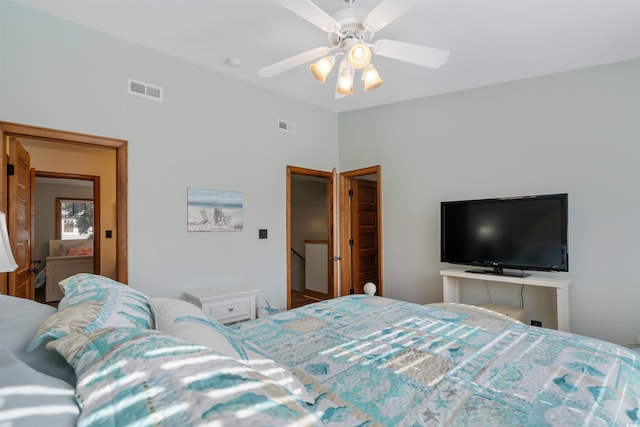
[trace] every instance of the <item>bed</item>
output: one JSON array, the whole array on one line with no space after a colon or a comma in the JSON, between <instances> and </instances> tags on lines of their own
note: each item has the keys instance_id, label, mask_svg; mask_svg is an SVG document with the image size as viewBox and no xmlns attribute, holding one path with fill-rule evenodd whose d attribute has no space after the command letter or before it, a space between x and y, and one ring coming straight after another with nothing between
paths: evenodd
<instances>
[{"instance_id":1,"label":"bed","mask_svg":"<svg viewBox=\"0 0 640 427\"><path fill-rule=\"evenodd\" d=\"M57 284L62 280L78 273L94 273L94 268L93 249L94 241L91 239L76 239L72 240L49 240L49 255L46 259L45 272L45 302L60 301L64 295Z\"/></svg>"},{"instance_id":2,"label":"bed","mask_svg":"<svg viewBox=\"0 0 640 427\"><path fill-rule=\"evenodd\" d=\"M454 426L462 425L497 426L638 425L640 398L640 364L637 353L611 343L558 331L531 327L513 321L450 308L420 305L374 296L352 295L317 303L229 327L221 325L190 303L176 299L148 297L128 287L95 275L83 274L71 277L60 285L65 294L57 312L43 313L20 344L1 351L15 352L11 372L16 373L16 363L31 363L36 370L44 367L23 359L29 350L63 358L75 372L75 380L58 383L65 419L56 422L48 415L49 425L121 425L150 423L169 426L205 425ZM12 320L6 309L18 305L10 297L0 296L2 346L6 346L7 325ZM27 422L30 418L0 398L0 425L5 413L22 414L17 420ZM16 387L15 375L8 381L0 364L0 396L7 396L6 386ZM14 403L27 402L37 406L37 395ZM39 380L62 380L50 372Z\"/></svg>"}]
</instances>

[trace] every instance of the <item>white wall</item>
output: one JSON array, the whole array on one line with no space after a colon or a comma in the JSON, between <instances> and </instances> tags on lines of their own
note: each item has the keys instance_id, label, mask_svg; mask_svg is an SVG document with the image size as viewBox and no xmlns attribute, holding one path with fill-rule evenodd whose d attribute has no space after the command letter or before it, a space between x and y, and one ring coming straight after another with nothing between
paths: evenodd
<instances>
[{"instance_id":1,"label":"white wall","mask_svg":"<svg viewBox=\"0 0 640 427\"><path fill-rule=\"evenodd\" d=\"M385 296L423 303L441 301L442 289L439 269L452 266L439 263L439 203L446 200L568 192L569 196L569 276L574 279L570 289L571 331L621 343L635 343L640 332L638 304L640 300L640 281L635 270L638 254L640 198L638 188L640 180L640 59L606 66L521 81L347 113L340 114L340 170L348 170L374 164L382 164L383 245ZM556 307L545 307L554 297L525 293L525 303L541 300L539 307L527 307L533 316L545 316ZM519 305L519 289L501 303ZM474 295L466 295L471 299L487 297L482 285Z\"/></svg>"},{"instance_id":2,"label":"white wall","mask_svg":"<svg viewBox=\"0 0 640 427\"><path fill-rule=\"evenodd\" d=\"M40 14L9 2L0 2L0 120L124 139L129 140L129 284L150 295L178 297L187 289L219 285L249 284L257 286L272 305L283 307L286 301L286 166L291 165L330 171L337 163L338 120L337 115L96 32ZM244 206L244 231L237 233L187 233L187 190L189 186L242 191ZM129 95L126 90L128 77L164 87L164 102L160 103ZM278 118L297 123L297 135L291 135L277 129ZM269 240L258 240L259 228L268 228Z\"/></svg>"}]
</instances>

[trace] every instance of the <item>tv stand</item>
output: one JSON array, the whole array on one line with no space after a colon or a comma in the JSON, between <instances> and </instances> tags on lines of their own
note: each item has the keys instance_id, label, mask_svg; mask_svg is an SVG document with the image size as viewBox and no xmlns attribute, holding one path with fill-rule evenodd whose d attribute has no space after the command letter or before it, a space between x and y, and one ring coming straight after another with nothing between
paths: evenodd
<instances>
[{"instance_id":1,"label":"tv stand","mask_svg":"<svg viewBox=\"0 0 640 427\"><path fill-rule=\"evenodd\" d=\"M484 280L532 286L556 288L557 329L561 331L569 332L569 294L568 290L571 279L567 277L561 277L555 278L539 276L519 277L515 277L503 275L495 275L488 279L486 274L492 274L492 271L477 273L454 269L450 269L440 271L441 276L443 276L443 302L460 303L460 280L465 279Z\"/></svg>"},{"instance_id":2,"label":"tv stand","mask_svg":"<svg viewBox=\"0 0 640 427\"><path fill-rule=\"evenodd\" d=\"M494 267L493 270L476 269L466 270L467 273L481 274L490 275L504 276L511 277L527 277L531 275L523 272L505 272L502 268L498 267Z\"/></svg>"}]
</instances>

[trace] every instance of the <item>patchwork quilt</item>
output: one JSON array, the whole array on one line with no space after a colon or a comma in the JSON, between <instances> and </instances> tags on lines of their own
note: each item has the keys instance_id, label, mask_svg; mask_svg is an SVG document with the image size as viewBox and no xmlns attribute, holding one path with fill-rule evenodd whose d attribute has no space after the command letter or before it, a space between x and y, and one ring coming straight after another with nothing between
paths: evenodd
<instances>
[{"instance_id":1,"label":"patchwork quilt","mask_svg":"<svg viewBox=\"0 0 640 427\"><path fill-rule=\"evenodd\" d=\"M458 426L462 425L485 426L640 426L640 361L637 354L622 347L599 340L552 330L511 323L378 297L353 295L314 304L234 326L236 334L259 345L271 358L289 367L315 397L312 409L328 426Z\"/></svg>"}]
</instances>

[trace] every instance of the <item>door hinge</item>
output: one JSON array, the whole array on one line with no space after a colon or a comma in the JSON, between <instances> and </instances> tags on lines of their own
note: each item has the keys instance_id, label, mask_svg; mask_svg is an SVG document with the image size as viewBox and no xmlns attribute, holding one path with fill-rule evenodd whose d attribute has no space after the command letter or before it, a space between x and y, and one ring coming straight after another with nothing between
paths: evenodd
<instances>
[{"instance_id":1,"label":"door hinge","mask_svg":"<svg viewBox=\"0 0 640 427\"><path fill-rule=\"evenodd\" d=\"M12 176L15 175L15 169L13 164L7 164L7 174L8 176Z\"/></svg>"},{"instance_id":2,"label":"door hinge","mask_svg":"<svg viewBox=\"0 0 640 427\"><path fill-rule=\"evenodd\" d=\"M349 239L349 245L352 246L354 245L354 239Z\"/></svg>"},{"instance_id":3,"label":"door hinge","mask_svg":"<svg viewBox=\"0 0 640 427\"><path fill-rule=\"evenodd\" d=\"M329 257L329 260L332 261L340 261L341 259L341 257L339 256L333 256Z\"/></svg>"},{"instance_id":4,"label":"door hinge","mask_svg":"<svg viewBox=\"0 0 640 427\"><path fill-rule=\"evenodd\" d=\"M349 197L352 197L354 194L353 189L349 189L348 193Z\"/></svg>"}]
</instances>

